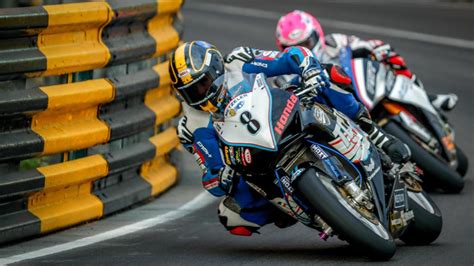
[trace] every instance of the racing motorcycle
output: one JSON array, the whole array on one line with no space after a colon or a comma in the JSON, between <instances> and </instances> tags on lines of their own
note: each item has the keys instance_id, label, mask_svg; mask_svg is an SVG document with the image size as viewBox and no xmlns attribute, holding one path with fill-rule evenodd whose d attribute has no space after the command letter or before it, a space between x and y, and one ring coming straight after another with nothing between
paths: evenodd
<instances>
[{"instance_id":1,"label":"racing motorcycle","mask_svg":"<svg viewBox=\"0 0 474 266\"><path fill-rule=\"evenodd\" d=\"M412 152L412 159L421 168L423 180L428 186L441 188L446 192L458 193L464 188L463 176L467 173L468 159L461 149L455 143L455 133L453 128L446 119L431 103L421 82L416 82L402 75L396 75L384 65L376 61L365 59L352 59L350 48L342 51L339 58L342 66L352 79L356 97L369 109L373 119L389 133L397 137L409 146Z\"/></svg>"},{"instance_id":2,"label":"racing motorcycle","mask_svg":"<svg viewBox=\"0 0 474 266\"><path fill-rule=\"evenodd\" d=\"M229 72L222 77L223 91L231 96L222 115L213 117L213 125L219 137L225 162L237 172L249 186L267 199L285 215L319 231L319 237L324 240L336 236L356 247L372 259L388 260L394 255L396 248L394 239L398 238L408 244L429 244L440 235L442 224L441 213L436 205L420 186L412 163L385 165L381 163L382 153L369 141L368 137L354 122L338 111L316 103L306 107L300 106L298 98L295 94L279 89L270 89L263 74L249 74Z\"/></svg>"}]
</instances>

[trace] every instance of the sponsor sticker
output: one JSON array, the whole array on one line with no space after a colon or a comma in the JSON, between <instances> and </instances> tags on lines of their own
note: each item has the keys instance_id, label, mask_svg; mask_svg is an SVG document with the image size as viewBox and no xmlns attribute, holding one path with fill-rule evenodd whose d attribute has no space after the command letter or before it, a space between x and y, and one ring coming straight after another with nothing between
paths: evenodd
<instances>
[{"instance_id":1,"label":"sponsor sticker","mask_svg":"<svg viewBox=\"0 0 474 266\"><path fill-rule=\"evenodd\" d=\"M199 141L198 140L197 144L199 147L205 154L208 158L213 158L212 155L204 145Z\"/></svg>"},{"instance_id":2,"label":"sponsor sticker","mask_svg":"<svg viewBox=\"0 0 474 266\"><path fill-rule=\"evenodd\" d=\"M231 165L230 154L229 148L230 147L226 146L224 148L224 153L225 161L227 165Z\"/></svg>"},{"instance_id":3,"label":"sponsor sticker","mask_svg":"<svg viewBox=\"0 0 474 266\"><path fill-rule=\"evenodd\" d=\"M388 71L387 74L386 78L386 82L385 87L387 92L391 92L392 89L395 83L396 78L395 73L394 75L392 71Z\"/></svg>"},{"instance_id":4,"label":"sponsor sticker","mask_svg":"<svg viewBox=\"0 0 474 266\"><path fill-rule=\"evenodd\" d=\"M368 164L363 164L364 167L367 172L371 173L375 168L375 163L371 157L370 160Z\"/></svg>"},{"instance_id":5,"label":"sponsor sticker","mask_svg":"<svg viewBox=\"0 0 474 266\"><path fill-rule=\"evenodd\" d=\"M396 209L405 208L405 190L403 189L396 189L394 192L394 206Z\"/></svg>"},{"instance_id":6,"label":"sponsor sticker","mask_svg":"<svg viewBox=\"0 0 474 266\"><path fill-rule=\"evenodd\" d=\"M248 94L241 94L232 100L226 108L224 114L224 116L228 117L231 116L235 116L235 115L239 109L240 109L244 106L245 102L245 100L248 96Z\"/></svg>"},{"instance_id":7,"label":"sponsor sticker","mask_svg":"<svg viewBox=\"0 0 474 266\"><path fill-rule=\"evenodd\" d=\"M252 62L251 64L259 67L268 68L268 64L261 62Z\"/></svg>"},{"instance_id":8,"label":"sponsor sticker","mask_svg":"<svg viewBox=\"0 0 474 266\"><path fill-rule=\"evenodd\" d=\"M291 182L292 182L298 177L305 171L305 168L302 168L298 169L291 174Z\"/></svg>"},{"instance_id":9,"label":"sponsor sticker","mask_svg":"<svg viewBox=\"0 0 474 266\"><path fill-rule=\"evenodd\" d=\"M293 93L288 100L285 107L279 119L274 127L274 131L280 135L282 135L286 125L295 106L298 101L298 98Z\"/></svg>"},{"instance_id":10,"label":"sponsor sticker","mask_svg":"<svg viewBox=\"0 0 474 266\"><path fill-rule=\"evenodd\" d=\"M280 179L276 179L274 180L274 184L279 185L279 181L283 185L290 194L293 194L294 192L294 190L291 184L289 177L285 175L286 176L281 176Z\"/></svg>"},{"instance_id":11,"label":"sponsor sticker","mask_svg":"<svg viewBox=\"0 0 474 266\"><path fill-rule=\"evenodd\" d=\"M252 158L251 153L249 149L245 149L244 154L244 160L246 163L247 164L251 164L252 162Z\"/></svg>"},{"instance_id":12,"label":"sponsor sticker","mask_svg":"<svg viewBox=\"0 0 474 266\"><path fill-rule=\"evenodd\" d=\"M301 35L303 31L300 29L296 29L292 31L289 35L289 36L291 39L295 39L301 36Z\"/></svg>"},{"instance_id":13,"label":"sponsor sticker","mask_svg":"<svg viewBox=\"0 0 474 266\"><path fill-rule=\"evenodd\" d=\"M182 78L186 76L190 75L190 71L189 69L185 69L181 71L178 73L179 78Z\"/></svg>"},{"instance_id":14,"label":"sponsor sticker","mask_svg":"<svg viewBox=\"0 0 474 266\"><path fill-rule=\"evenodd\" d=\"M367 66L367 67L366 88L367 92L372 95L374 95L375 91L376 78L376 74L377 70L373 64L374 63L369 63Z\"/></svg>"},{"instance_id":15,"label":"sponsor sticker","mask_svg":"<svg viewBox=\"0 0 474 266\"><path fill-rule=\"evenodd\" d=\"M329 155L322 149L317 145L312 144L310 148L311 148L311 150L319 159L323 160L329 157Z\"/></svg>"},{"instance_id":16,"label":"sponsor sticker","mask_svg":"<svg viewBox=\"0 0 474 266\"><path fill-rule=\"evenodd\" d=\"M233 164L235 164L233 165L240 163L238 162L237 161L234 154L234 148L232 147L230 147L229 150L230 159L232 163Z\"/></svg>"},{"instance_id":17,"label":"sponsor sticker","mask_svg":"<svg viewBox=\"0 0 474 266\"><path fill-rule=\"evenodd\" d=\"M214 122L213 125L215 129L218 134L222 135L223 132L222 127L222 122Z\"/></svg>"},{"instance_id":18,"label":"sponsor sticker","mask_svg":"<svg viewBox=\"0 0 474 266\"><path fill-rule=\"evenodd\" d=\"M317 121L321 124L325 126L331 125L330 124L330 120L326 113L321 108L317 107L315 107L313 111L314 116Z\"/></svg>"},{"instance_id":19,"label":"sponsor sticker","mask_svg":"<svg viewBox=\"0 0 474 266\"><path fill-rule=\"evenodd\" d=\"M276 51L264 51L262 55L265 57L269 57L274 58L280 53Z\"/></svg>"},{"instance_id":20,"label":"sponsor sticker","mask_svg":"<svg viewBox=\"0 0 474 266\"><path fill-rule=\"evenodd\" d=\"M212 55L209 51L206 55L206 60L205 65L208 66L210 65L212 59Z\"/></svg>"},{"instance_id":21,"label":"sponsor sticker","mask_svg":"<svg viewBox=\"0 0 474 266\"><path fill-rule=\"evenodd\" d=\"M234 153L232 153L236 156L235 157L236 162L240 164L244 164L242 159L241 156L240 150L237 147Z\"/></svg>"}]
</instances>

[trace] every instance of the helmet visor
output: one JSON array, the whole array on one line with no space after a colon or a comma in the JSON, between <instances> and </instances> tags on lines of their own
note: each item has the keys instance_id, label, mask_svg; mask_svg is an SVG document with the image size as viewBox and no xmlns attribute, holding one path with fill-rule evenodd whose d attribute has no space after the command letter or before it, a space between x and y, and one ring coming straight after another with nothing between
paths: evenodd
<instances>
[{"instance_id":1,"label":"helmet visor","mask_svg":"<svg viewBox=\"0 0 474 266\"><path fill-rule=\"evenodd\" d=\"M216 84L215 79L210 73L205 73L194 81L186 85L177 88L179 93L190 106L196 106L204 103L215 95L217 91L221 84Z\"/></svg>"},{"instance_id":2,"label":"helmet visor","mask_svg":"<svg viewBox=\"0 0 474 266\"><path fill-rule=\"evenodd\" d=\"M307 48L311 50L319 43L319 36L316 31L312 31L314 32L305 40L301 42L294 45L288 46L282 45L283 49L294 46L301 46Z\"/></svg>"}]
</instances>

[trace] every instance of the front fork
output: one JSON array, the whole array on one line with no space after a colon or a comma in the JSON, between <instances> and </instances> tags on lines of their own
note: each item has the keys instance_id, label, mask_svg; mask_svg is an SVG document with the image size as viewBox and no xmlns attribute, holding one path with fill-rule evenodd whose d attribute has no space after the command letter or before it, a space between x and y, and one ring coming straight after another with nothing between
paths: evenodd
<instances>
[{"instance_id":1,"label":"front fork","mask_svg":"<svg viewBox=\"0 0 474 266\"><path fill-rule=\"evenodd\" d=\"M326 175L333 178L333 181L340 190L340 193L344 195L352 206L359 208L365 208L368 212L373 212L374 206L370 199L370 195L368 189L363 190L350 175L342 169L340 169L341 165L334 165L334 162L324 161L331 156L315 143L309 142L312 146L303 145L299 146L295 153L287 152L292 155L283 159L281 164L275 171L276 178L274 183L280 186L282 194L286 200L288 208L284 208L285 211L303 223L320 231L319 237L324 240L333 235L333 229L319 216L314 214L302 217L300 213L296 212L294 206L292 209L292 203L296 203L291 183L304 173L305 169L309 167L317 167L321 172L327 172L320 168L330 169ZM315 159L323 164L318 167L310 162ZM304 203L299 205L304 207ZM304 213L308 213L307 208ZM281 203L278 207L282 207Z\"/></svg>"}]
</instances>

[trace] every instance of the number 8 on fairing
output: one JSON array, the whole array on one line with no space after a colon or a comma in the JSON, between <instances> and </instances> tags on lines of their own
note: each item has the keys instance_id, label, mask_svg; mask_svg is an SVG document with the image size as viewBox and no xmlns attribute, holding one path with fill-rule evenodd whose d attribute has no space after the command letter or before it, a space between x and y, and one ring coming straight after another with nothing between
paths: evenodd
<instances>
[{"instance_id":1,"label":"number 8 on fairing","mask_svg":"<svg viewBox=\"0 0 474 266\"><path fill-rule=\"evenodd\" d=\"M256 134L259 130L260 129L260 125L258 121L254 119L252 119L252 116L250 112L246 111L240 115L240 122L247 126L247 130L252 134Z\"/></svg>"}]
</instances>

